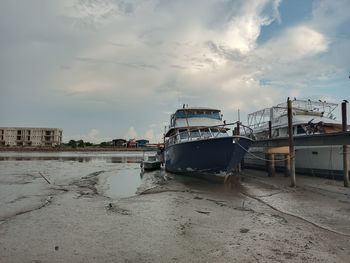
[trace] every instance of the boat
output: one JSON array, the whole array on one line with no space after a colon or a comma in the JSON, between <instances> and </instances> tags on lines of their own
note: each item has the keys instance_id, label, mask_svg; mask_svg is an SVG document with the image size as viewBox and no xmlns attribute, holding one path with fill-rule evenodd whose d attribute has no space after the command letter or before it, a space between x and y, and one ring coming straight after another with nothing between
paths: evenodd
<instances>
[{"instance_id":1,"label":"boat","mask_svg":"<svg viewBox=\"0 0 350 263\"><path fill-rule=\"evenodd\" d=\"M145 171L150 171L157 170L161 168L161 160L159 160L159 155L158 151L157 154L152 156L147 155L146 157L145 154L145 150L143 153L143 160L141 161L141 165L140 165L142 170Z\"/></svg>"},{"instance_id":2,"label":"boat","mask_svg":"<svg viewBox=\"0 0 350 263\"><path fill-rule=\"evenodd\" d=\"M228 135L230 125L237 125L237 123L226 124L222 117L221 111L217 109L198 107L190 107L184 107L176 110L174 114L171 114L169 127L168 127L164 136L165 145L164 148L164 158L165 170L172 173L195 176L212 180L222 180L237 167L253 140L248 137L249 132L245 130L245 126L241 126L244 131L244 135Z\"/></svg>"},{"instance_id":3,"label":"boat","mask_svg":"<svg viewBox=\"0 0 350 263\"><path fill-rule=\"evenodd\" d=\"M335 115L335 111L338 106L338 104L328 102L320 100L304 100L294 99L292 102L293 136L300 136L322 134L338 132L342 132L342 122L336 119ZM312 175L330 178L339 179L343 179L343 163L342 146L336 145L332 146L295 146L296 153L295 168L297 173ZM248 114L248 125L253 131L255 138L259 140L269 138L269 120L271 123L271 138L288 137L288 131L287 103L281 103L273 107L267 108ZM263 169L267 166L263 160L265 156L264 147L251 147L248 154L244 158L244 167ZM285 170L285 163L277 160L284 160L286 155L280 154L275 154L276 166L276 170L282 171Z\"/></svg>"}]
</instances>

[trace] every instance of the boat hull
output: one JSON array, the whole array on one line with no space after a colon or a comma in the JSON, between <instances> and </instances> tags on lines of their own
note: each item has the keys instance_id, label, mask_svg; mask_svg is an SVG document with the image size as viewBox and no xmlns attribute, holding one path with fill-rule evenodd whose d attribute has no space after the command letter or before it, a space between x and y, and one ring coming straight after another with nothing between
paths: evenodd
<instances>
[{"instance_id":1,"label":"boat hull","mask_svg":"<svg viewBox=\"0 0 350 263\"><path fill-rule=\"evenodd\" d=\"M296 151L295 168L296 173L341 180L343 179L343 163L342 146L295 146ZM266 170L266 162L256 158L266 158L263 147L257 147L253 149L251 148L248 154L244 158L244 167L249 168L262 170ZM286 158L285 154L275 154L275 167L277 171L284 172L286 169L285 162L278 161ZM350 164L350 156L348 156L348 161Z\"/></svg>"},{"instance_id":2,"label":"boat hull","mask_svg":"<svg viewBox=\"0 0 350 263\"><path fill-rule=\"evenodd\" d=\"M252 141L248 138L241 136L228 136L230 137L213 138L184 142L171 145L165 148L165 169L169 172L207 177L212 175L224 177L226 173L232 171L240 163L246 152L245 149L248 149Z\"/></svg>"}]
</instances>

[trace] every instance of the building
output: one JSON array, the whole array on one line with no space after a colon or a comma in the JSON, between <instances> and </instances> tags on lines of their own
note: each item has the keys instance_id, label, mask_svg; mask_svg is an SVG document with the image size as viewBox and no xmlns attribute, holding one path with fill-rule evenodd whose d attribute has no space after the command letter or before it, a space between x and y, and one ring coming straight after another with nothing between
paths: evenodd
<instances>
[{"instance_id":1,"label":"building","mask_svg":"<svg viewBox=\"0 0 350 263\"><path fill-rule=\"evenodd\" d=\"M127 140L123 139L115 139L113 140L112 140L114 148L115 147L122 148L127 147Z\"/></svg>"},{"instance_id":2,"label":"building","mask_svg":"<svg viewBox=\"0 0 350 263\"><path fill-rule=\"evenodd\" d=\"M127 148L136 148L137 147L137 143L135 139L130 139L127 143Z\"/></svg>"},{"instance_id":3,"label":"building","mask_svg":"<svg viewBox=\"0 0 350 263\"><path fill-rule=\"evenodd\" d=\"M140 140L136 140L137 146L139 148L141 148L146 147L146 146L149 142L149 140L141 139Z\"/></svg>"},{"instance_id":4,"label":"building","mask_svg":"<svg viewBox=\"0 0 350 263\"><path fill-rule=\"evenodd\" d=\"M56 146L61 144L62 140L62 136L63 130L56 128L35 128L13 127L0 127L0 146Z\"/></svg>"}]
</instances>

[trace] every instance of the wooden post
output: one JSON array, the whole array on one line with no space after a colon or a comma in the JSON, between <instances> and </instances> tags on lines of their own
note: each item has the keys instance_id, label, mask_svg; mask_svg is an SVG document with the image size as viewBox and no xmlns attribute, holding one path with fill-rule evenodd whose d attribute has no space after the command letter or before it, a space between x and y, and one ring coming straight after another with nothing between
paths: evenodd
<instances>
[{"instance_id":1,"label":"wooden post","mask_svg":"<svg viewBox=\"0 0 350 263\"><path fill-rule=\"evenodd\" d=\"M269 177L273 177L275 174L275 169L274 154L268 154L268 175ZM272 137L272 126L271 119L268 123L269 128L269 132L268 136L270 140Z\"/></svg>"},{"instance_id":2,"label":"wooden post","mask_svg":"<svg viewBox=\"0 0 350 263\"><path fill-rule=\"evenodd\" d=\"M269 158L267 159L269 160L268 165L268 175L269 177L273 177L275 174L275 163L274 154L268 154Z\"/></svg>"},{"instance_id":3,"label":"wooden post","mask_svg":"<svg viewBox=\"0 0 350 263\"><path fill-rule=\"evenodd\" d=\"M284 176L286 177L290 176L290 159L288 154L286 154L284 155L285 161L285 169Z\"/></svg>"},{"instance_id":4,"label":"wooden post","mask_svg":"<svg viewBox=\"0 0 350 263\"><path fill-rule=\"evenodd\" d=\"M347 145L343 145L343 161L344 179L344 187L349 187L349 183L348 160L348 147ZM346 102L342 102L342 128L343 132L346 132L347 130L347 107Z\"/></svg>"},{"instance_id":5,"label":"wooden post","mask_svg":"<svg viewBox=\"0 0 350 263\"><path fill-rule=\"evenodd\" d=\"M237 124L237 133L235 134L240 135L240 121L238 121ZM241 170L241 164L240 162L237 166L237 170L240 174Z\"/></svg>"},{"instance_id":6,"label":"wooden post","mask_svg":"<svg viewBox=\"0 0 350 263\"><path fill-rule=\"evenodd\" d=\"M291 187L295 187L296 186L295 169L295 151L294 146L293 129L292 102L288 97L287 103L288 107L288 121L289 141L289 152L290 166L291 186Z\"/></svg>"}]
</instances>

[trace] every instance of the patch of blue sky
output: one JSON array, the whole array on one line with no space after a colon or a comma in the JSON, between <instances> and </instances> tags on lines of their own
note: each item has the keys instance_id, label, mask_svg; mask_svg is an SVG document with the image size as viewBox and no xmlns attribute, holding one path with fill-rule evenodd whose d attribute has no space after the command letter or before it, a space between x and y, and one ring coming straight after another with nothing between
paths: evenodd
<instances>
[{"instance_id":1,"label":"patch of blue sky","mask_svg":"<svg viewBox=\"0 0 350 263\"><path fill-rule=\"evenodd\" d=\"M267 86L271 85L272 81L271 79L260 79L259 82L260 86Z\"/></svg>"},{"instance_id":2,"label":"patch of blue sky","mask_svg":"<svg viewBox=\"0 0 350 263\"><path fill-rule=\"evenodd\" d=\"M261 32L257 40L258 45L262 44L277 35L283 30L289 27L302 23L302 22L310 19L312 15L312 6L313 0L286 0L281 2L278 9L280 14L280 22L276 18L270 25L261 27Z\"/></svg>"}]
</instances>

